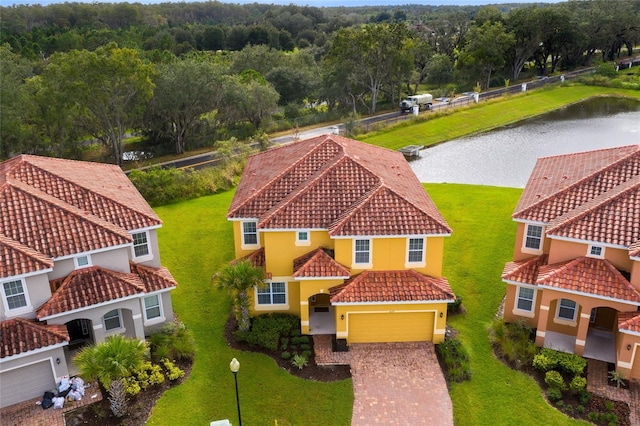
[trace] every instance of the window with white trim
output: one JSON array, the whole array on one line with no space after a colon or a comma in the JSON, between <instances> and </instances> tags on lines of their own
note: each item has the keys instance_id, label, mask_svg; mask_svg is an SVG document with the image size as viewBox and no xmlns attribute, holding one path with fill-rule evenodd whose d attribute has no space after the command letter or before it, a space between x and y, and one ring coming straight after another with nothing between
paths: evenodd
<instances>
[{"instance_id":1,"label":"window with white trim","mask_svg":"<svg viewBox=\"0 0 640 426\"><path fill-rule=\"evenodd\" d=\"M308 232L306 231L298 231L297 234L297 241L300 242L307 242L309 239Z\"/></svg>"},{"instance_id":2,"label":"window with white trim","mask_svg":"<svg viewBox=\"0 0 640 426\"><path fill-rule=\"evenodd\" d=\"M242 237L243 245L257 245L258 243L257 226L257 222L242 222Z\"/></svg>"},{"instance_id":3,"label":"window with white trim","mask_svg":"<svg viewBox=\"0 0 640 426\"><path fill-rule=\"evenodd\" d=\"M4 282L2 285L4 296L8 310L12 310L22 308L28 306L29 303L27 297L24 284L22 280L14 280L12 281Z\"/></svg>"},{"instance_id":4,"label":"window with white trim","mask_svg":"<svg viewBox=\"0 0 640 426\"><path fill-rule=\"evenodd\" d=\"M424 238L408 238L408 245L407 262L412 263L420 263L424 262Z\"/></svg>"},{"instance_id":5,"label":"window with white trim","mask_svg":"<svg viewBox=\"0 0 640 426\"><path fill-rule=\"evenodd\" d=\"M567 299L560 299L558 305L557 318L564 320L571 321L575 321L577 310L577 302Z\"/></svg>"},{"instance_id":6,"label":"window with white trim","mask_svg":"<svg viewBox=\"0 0 640 426\"><path fill-rule=\"evenodd\" d=\"M105 330L108 331L114 330L122 328L121 313L119 309L115 309L107 313L103 317L103 322Z\"/></svg>"},{"instance_id":7,"label":"window with white trim","mask_svg":"<svg viewBox=\"0 0 640 426\"><path fill-rule=\"evenodd\" d=\"M527 224L526 229L525 242L524 247L528 249L537 250L542 250L542 244L543 226L537 225Z\"/></svg>"},{"instance_id":8,"label":"window with white trim","mask_svg":"<svg viewBox=\"0 0 640 426\"><path fill-rule=\"evenodd\" d=\"M354 263L359 264L370 264L370 239L355 239L354 242Z\"/></svg>"},{"instance_id":9,"label":"window with white trim","mask_svg":"<svg viewBox=\"0 0 640 426\"><path fill-rule=\"evenodd\" d=\"M161 305L160 298L159 294L153 294L155 295L148 296L144 298L144 311L146 320L150 320L152 319L161 317Z\"/></svg>"},{"instance_id":10,"label":"window with white trim","mask_svg":"<svg viewBox=\"0 0 640 426\"><path fill-rule=\"evenodd\" d=\"M519 287L517 299L517 303L516 308L519 310L530 312L533 310L533 304L535 292L534 288L524 287Z\"/></svg>"},{"instance_id":11,"label":"window with white trim","mask_svg":"<svg viewBox=\"0 0 640 426\"><path fill-rule=\"evenodd\" d=\"M76 269L78 269L91 266L91 259L90 255L83 255L74 258L74 261Z\"/></svg>"},{"instance_id":12,"label":"window with white trim","mask_svg":"<svg viewBox=\"0 0 640 426\"><path fill-rule=\"evenodd\" d=\"M271 282L261 288L257 288L257 304L261 305L286 304L286 282Z\"/></svg>"},{"instance_id":13,"label":"window with white trim","mask_svg":"<svg viewBox=\"0 0 640 426\"><path fill-rule=\"evenodd\" d=\"M134 258L150 255L151 253L149 242L149 237L147 231L141 231L143 232L132 233L133 243L133 248Z\"/></svg>"},{"instance_id":14,"label":"window with white trim","mask_svg":"<svg viewBox=\"0 0 640 426\"><path fill-rule=\"evenodd\" d=\"M604 256L604 248L603 246L595 245L590 245L588 251L587 256L590 257L599 258L603 258Z\"/></svg>"}]
</instances>

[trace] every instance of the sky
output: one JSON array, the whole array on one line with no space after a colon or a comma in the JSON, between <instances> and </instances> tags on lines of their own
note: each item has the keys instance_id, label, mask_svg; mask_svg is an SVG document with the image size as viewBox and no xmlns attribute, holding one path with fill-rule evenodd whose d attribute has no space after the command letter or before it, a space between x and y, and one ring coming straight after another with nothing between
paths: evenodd
<instances>
[{"instance_id":1,"label":"sky","mask_svg":"<svg viewBox=\"0 0 640 426\"><path fill-rule=\"evenodd\" d=\"M284 5L294 4L302 6L325 7L350 6L379 6L388 5L393 6L411 4L432 5L436 6L447 5L453 5L458 6L469 5L476 6L490 4L513 3L533 3L536 1L528 0L217 0L223 3L245 4L256 3ZM56 3L64 3L66 0L0 0L0 5L7 6L22 4L37 4L46 5ZM110 0L106 1L100 0L67 0L71 2L98 3L116 3L121 2L149 4L154 3L170 2L170 0ZM556 3L563 0L541 0L542 3ZM172 2L183 2L188 3L188 0L181 0Z\"/></svg>"}]
</instances>

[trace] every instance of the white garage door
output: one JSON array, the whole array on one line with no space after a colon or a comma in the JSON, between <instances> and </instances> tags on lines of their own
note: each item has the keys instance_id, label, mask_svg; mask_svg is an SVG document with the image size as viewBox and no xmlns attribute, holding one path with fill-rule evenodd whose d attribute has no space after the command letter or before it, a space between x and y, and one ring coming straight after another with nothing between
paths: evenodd
<instances>
[{"instance_id":1,"label":"white garage door","mask_svg":"<svg viewBox=\"0 0 640 426\"><path fill-rule=\"evenodd\" d=\"M0 407L4 407L30 399L34 398L41 397L45 391L53 390L56 386L55 380L50 361L46 360L24 367L0 373Z\"/></svg>"}]
</instances>

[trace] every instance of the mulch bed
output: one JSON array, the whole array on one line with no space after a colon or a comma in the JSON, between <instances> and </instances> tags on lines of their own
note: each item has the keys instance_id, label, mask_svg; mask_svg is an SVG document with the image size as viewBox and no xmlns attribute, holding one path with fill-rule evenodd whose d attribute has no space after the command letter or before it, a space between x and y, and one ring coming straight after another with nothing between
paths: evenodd
<instances>
[{"instance_id":1,"label":"mulch bed","mask_svg":"<svg viewBox=\"0 0 640 426\"><path fill-rule=\"evenodd\" d=\"M233 314L231 314L225 326L225 337L230 347L238 350L250 352L258 352L269 356L283 369L295 376L309 380L325 382L329 382L351 378L350 366L346 365L328 366L318 366L315 362L315 357L313 349L313 339L310 340L312 354L308 361L308 365L302 369L293 366L290 361L281 359L279 352L271 351L264 348L251 345L245 342L236 342L233 331L237 330L237 323Z\"/></svg>"}]
</instances>

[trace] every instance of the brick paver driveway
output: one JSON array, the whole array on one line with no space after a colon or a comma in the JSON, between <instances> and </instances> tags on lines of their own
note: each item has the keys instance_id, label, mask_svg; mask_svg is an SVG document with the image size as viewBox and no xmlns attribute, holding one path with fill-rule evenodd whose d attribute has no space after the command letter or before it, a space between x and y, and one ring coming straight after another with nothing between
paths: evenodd
<instances>
[{"instance_id":1,"label":"brick paver driveway","mask_svg":"<svg viewBox=\"0 0 640 426\"><path fill-rule=\"evenodd\" d=\"M437 360L433 344L425 342L407 343L350 344L352 378L354 390L354 401L352 425L415 425L419 424L438 425L453 425L453 411L445 380Z\"/></svg>"}]
</instances>

